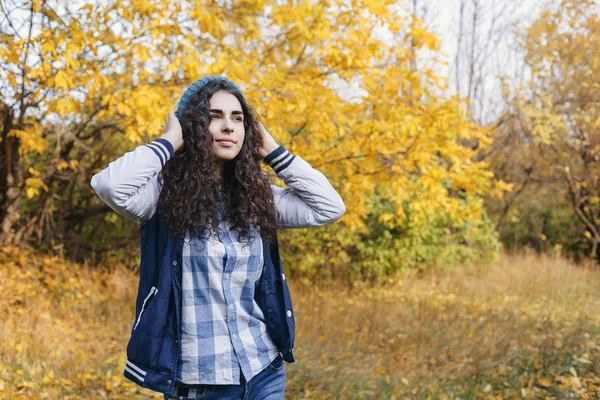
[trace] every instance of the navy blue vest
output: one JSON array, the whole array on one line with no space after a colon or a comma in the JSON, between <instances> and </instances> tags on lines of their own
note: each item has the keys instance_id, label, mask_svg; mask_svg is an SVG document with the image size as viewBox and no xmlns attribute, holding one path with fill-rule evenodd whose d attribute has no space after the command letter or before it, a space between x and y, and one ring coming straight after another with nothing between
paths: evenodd
<instances>
[{"instance_id":1,"label":"navy blue vest","mask_svg":"<svg viewBox=\"0 0 600 400\"><path fill-rule=\"evenodd\" d=\"M179 348L178 343L181 339L180 329L181 313L181 273L183 240L175 239L170 235L165 215L169 210L162 204L152 218L145 224L141 226L141 253L140 276L136 305L136 315L127 349L127 362L123 376L141 386L157 392L170 393L175 383L176 369ZM295 335L295 324L291 298L279 252L277 240L270 244L263 240L264 262L262 274L255 293L255 299L264 314L269 335L287 362L294 362L293 350Z\"/></svg>"}]
</instances>

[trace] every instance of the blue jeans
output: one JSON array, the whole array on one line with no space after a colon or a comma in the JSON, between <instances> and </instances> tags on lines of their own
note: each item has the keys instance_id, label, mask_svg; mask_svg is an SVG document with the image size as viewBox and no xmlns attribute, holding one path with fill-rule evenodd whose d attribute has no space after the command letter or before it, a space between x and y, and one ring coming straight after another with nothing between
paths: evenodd
<instances>
[{"instance_id":1,"label":"blue jeans","mask_svg":"<svg viewBox=\"0 0 600 400\"><path fill-rule=\"evenodd\" d=\"M180 400L244 400L279 400L284 399L284 395L286 380L286 372L285 363L280 353L265 369L248 381L247 382L241 373L241 384L237 385L190 385L176 384L172 393L163 395L165 400L177 399Z\"/></svg>"}]
</instances>

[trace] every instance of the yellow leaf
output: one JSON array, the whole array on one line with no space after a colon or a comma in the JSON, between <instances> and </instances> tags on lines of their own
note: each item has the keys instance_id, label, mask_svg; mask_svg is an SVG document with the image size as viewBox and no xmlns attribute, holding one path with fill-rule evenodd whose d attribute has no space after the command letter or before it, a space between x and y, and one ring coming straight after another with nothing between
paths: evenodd
<instances>
[{"instance_id":1,"label":"yellow leaf","mask_svg":"<svg viewBox=\"0 0 600 400\"><path fill-rule=\"evenodd\" d=\"M546 388L551 387L553 383L553 382L552 378L548 377L543 377L538 379L538 384Z\"/></svg>"},{"instance_id":2,"label":"yellow leaf","mask_svg":"<svg viewBox=\"0 0 600 400\"><path fill-rule=\"evenodd\" d=\"M59 70L56 74L54 78L55 87L57 88L61 88L67 90L71 90L74 86L72 78L65 72L61 70Z\"/></svg>"},{"instance_id":3,"label":"yellow leaf","mask_svg":"<svg viewBox=\"0 0 600 400\"><path fill-rule=\"evenodd\" d=\"M46 191L48 191L48 188L41 179L37 178L27 178L25 182L26 186L26 193L28 197L28 199L40 194L40 188L42 188Z\"/></svg>"},{"instance_id":4,"label":"yellow leaf","mask_svg":"<svg viewBox=\"0 0 600 400\"><path fill-rule=\"evenodd\" d=\"M36 170L32 167L29 167L28 172L33 175L36 176L40 176L40 172Z\"/></svg>"},{"instance_id":5,"label":"yellow leaf","mask_svg":"<svg viewBox=\"0 0 600 400\"><path fill-rule=\"evenodd\" d=\"M28 187L30 188L26 188L26 194L28 198L32 198L35 196L39 195L39 189L35 188L34 188Z\"/></svg>"}]
</instances>

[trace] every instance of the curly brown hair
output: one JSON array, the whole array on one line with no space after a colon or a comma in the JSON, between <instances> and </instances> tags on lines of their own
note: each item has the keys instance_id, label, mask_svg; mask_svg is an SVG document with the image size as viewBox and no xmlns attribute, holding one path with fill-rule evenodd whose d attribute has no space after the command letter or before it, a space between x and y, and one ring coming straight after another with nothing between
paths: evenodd
<instances>
[{"instance_id":1,"label":"curly brown hair","mask_svg":"<svg viewBox=\"0 0 600 400\"><path fill-rule=\"evenodd\" d=\"M262 239L268 242L274 241L279 224L275 209L271 187L267 175L261 170L258 150L261 146L262 138L258 125L258 116L248 104L242 94L225 81L214 81L206 84L192 97L188 105L178 116L182 129L184 144L174 157L167 162L159 175L159 181L162 185L158 203L168 205L169 211L166 216L171 235L177 238L183 238L188 229L191 237L200 237L205 230L216 231L219 224L218 212L231 224L233 230L238 232L238 241L249 242L251 224L259 231ZM242 107L245 135L241 150L235 158L224 162L222 177L215 173L221 161L215 155L213 149L213 137L208 129L211 119L209 111L210 100L216 91L224 91L233 94L239 101Z\"/></svg>"}]
</instances>

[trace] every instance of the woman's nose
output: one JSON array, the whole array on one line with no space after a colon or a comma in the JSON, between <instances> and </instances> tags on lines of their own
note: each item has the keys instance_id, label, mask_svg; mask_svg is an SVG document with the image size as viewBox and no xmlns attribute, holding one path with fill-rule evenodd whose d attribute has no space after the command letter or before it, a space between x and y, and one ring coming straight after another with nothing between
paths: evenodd
<instances>
[{"instance_id":1,"label":"woman's nose","mask_svg":"<svg viewBox=\"0 0 600 400\"><path fill-rule=\"evenodd\" d=\"M232 132L233 130L233 122L231 119L227 118L225 118L223 122L223 127L221 128L225 131Z\"/></svg>"}]
</instances>

